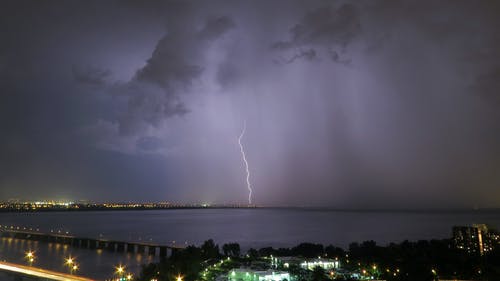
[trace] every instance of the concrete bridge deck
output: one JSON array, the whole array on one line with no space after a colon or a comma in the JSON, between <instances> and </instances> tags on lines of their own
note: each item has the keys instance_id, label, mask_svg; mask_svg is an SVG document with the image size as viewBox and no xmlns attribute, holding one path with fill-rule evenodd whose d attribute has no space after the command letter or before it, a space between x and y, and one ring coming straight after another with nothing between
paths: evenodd
<instances>
[{"instance_id":1,"label":"concrete bridge deck","mask_svg":"<svg viewBox=\"0 0 500 281\"><path fill-rule=\"evenodd\" d=\"M68 244L74 247L93 249L105 249L117 252L142 253L150 255L157 255L161 257L166 257L171 255L176 251L184 248L184 247L173 245L163 245L150 242L133 242L112 240L96 238L88 238L78 237L67 234L44 233L36 231L26 230L20 230L9 228L0 228L0 236L20 239Z\"/></svg>"}]
</instances>

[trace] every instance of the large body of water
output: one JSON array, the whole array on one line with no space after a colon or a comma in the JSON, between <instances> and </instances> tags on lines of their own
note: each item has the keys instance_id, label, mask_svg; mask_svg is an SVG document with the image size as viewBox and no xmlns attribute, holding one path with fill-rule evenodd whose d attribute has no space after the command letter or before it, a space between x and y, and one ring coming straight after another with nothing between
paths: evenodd
<instances>
[{"instance_id":1,"label":"large body of water","mask_svg":"<svg viewBox=\"0 0 500 281\"><path fill-rule=\"evenodd\" d=\"M30 228L38 228L43 232L60 232L82 237L92 237L128 241L149 241L168 244L174 243L178 245L199 244L211 238L221 245L228 242L239 242L243 249L271 246L276 247L290 247L302 242L310 242L336 245L347 249L349 243L373 240L380 244L410 240L450 238L453 225L468 225L476 223L485 223L500 229L500 212L356 212L307 209L178 209L176 210L127 211L19 213L0 213L0 225L11 225ZM141 264L153 262L156 258L145 255L114 253L102 250L77 249L64 245L4 238L0 242L0 260L24 263L24 252L33 248L37 253L37 263L40 267L64 271L63 258L70 255L77 257L84 275L95 278L102 279L111 277L114 266L120 263L127 265L130 271L138 273Z\"/></svg>"}]
</instances>

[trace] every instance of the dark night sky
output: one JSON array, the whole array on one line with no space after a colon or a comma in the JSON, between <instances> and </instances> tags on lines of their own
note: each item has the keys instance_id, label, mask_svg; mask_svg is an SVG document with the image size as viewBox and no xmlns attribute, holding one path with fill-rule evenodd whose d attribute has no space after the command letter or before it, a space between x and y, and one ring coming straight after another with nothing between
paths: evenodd
<instances>
[{"instance_id":1,"label":"dark night sky","mask_svg":"<svg viewBox=\"0 0 500 281\"><path fill-rule=\"evenodd\" d=\"M75 199L233 203L246 201L245 173L237 140L246 119L247 129L243 141L250 166L255 204L328 206L346 208L453 207L500 207L500 6L497 1L163 1L21 1L2 1L0 16L0 199Z\"/></svg>"}]
</instances>

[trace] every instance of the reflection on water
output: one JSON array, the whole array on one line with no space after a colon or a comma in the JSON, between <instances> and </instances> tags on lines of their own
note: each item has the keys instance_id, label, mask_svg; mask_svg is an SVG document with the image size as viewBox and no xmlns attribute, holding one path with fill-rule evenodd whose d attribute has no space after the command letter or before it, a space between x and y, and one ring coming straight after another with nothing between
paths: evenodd
<instances>
[{"instance_id":1,"label":"reflection on water","mask_svg":"<svg viewBox=\"0 0 500 281\"><path fill-rule=\"evenodd\" d=\"M101 280L112 277L114 271L114 267L120 264L126 266L127 271L137 275L140 271L141 265L156 261L158 257L141 254L115 252L99 249L82 249L59 243L51 243L3 237L0 241L0 260L15 263L29 265L29 261L25 258L28 251L33 251L35 255L33 266L39 267L61 272L70 272L69 268L65 265L65 259L71 256L79 266L78 275L84 276Z\"/></svg>"}]
</instances>

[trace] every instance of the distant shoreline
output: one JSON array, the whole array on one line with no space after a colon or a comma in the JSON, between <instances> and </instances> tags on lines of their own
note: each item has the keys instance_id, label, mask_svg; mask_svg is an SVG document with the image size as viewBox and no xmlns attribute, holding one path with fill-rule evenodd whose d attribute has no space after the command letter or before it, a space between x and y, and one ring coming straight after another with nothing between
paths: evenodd
<instances>
[{"instance_id":1,"label":"distant shoreline","mask_svg":"<svg viewBox=\"0 0 500 281\"><path fill-rule=\"evenodd\" d=\"M95 206L74 205L76 206L62 207L25 208L0 208L0 213L28 213L51 212L78 212L101 211L130 211L175 210L197 210L206 209L210 210L223 209L241 209L264 210L290 210L316 212L338 212L361 213L500 213L500 208L469 209L459 208L454 208L446 209L442 208L426 209L381 209L369 208L365 209L349 208L317 207L282 206L197 206L160 206L156 207L148 206L137 206L131 207L123 206L117 207Z\"/></svg>"}]
</instances>

